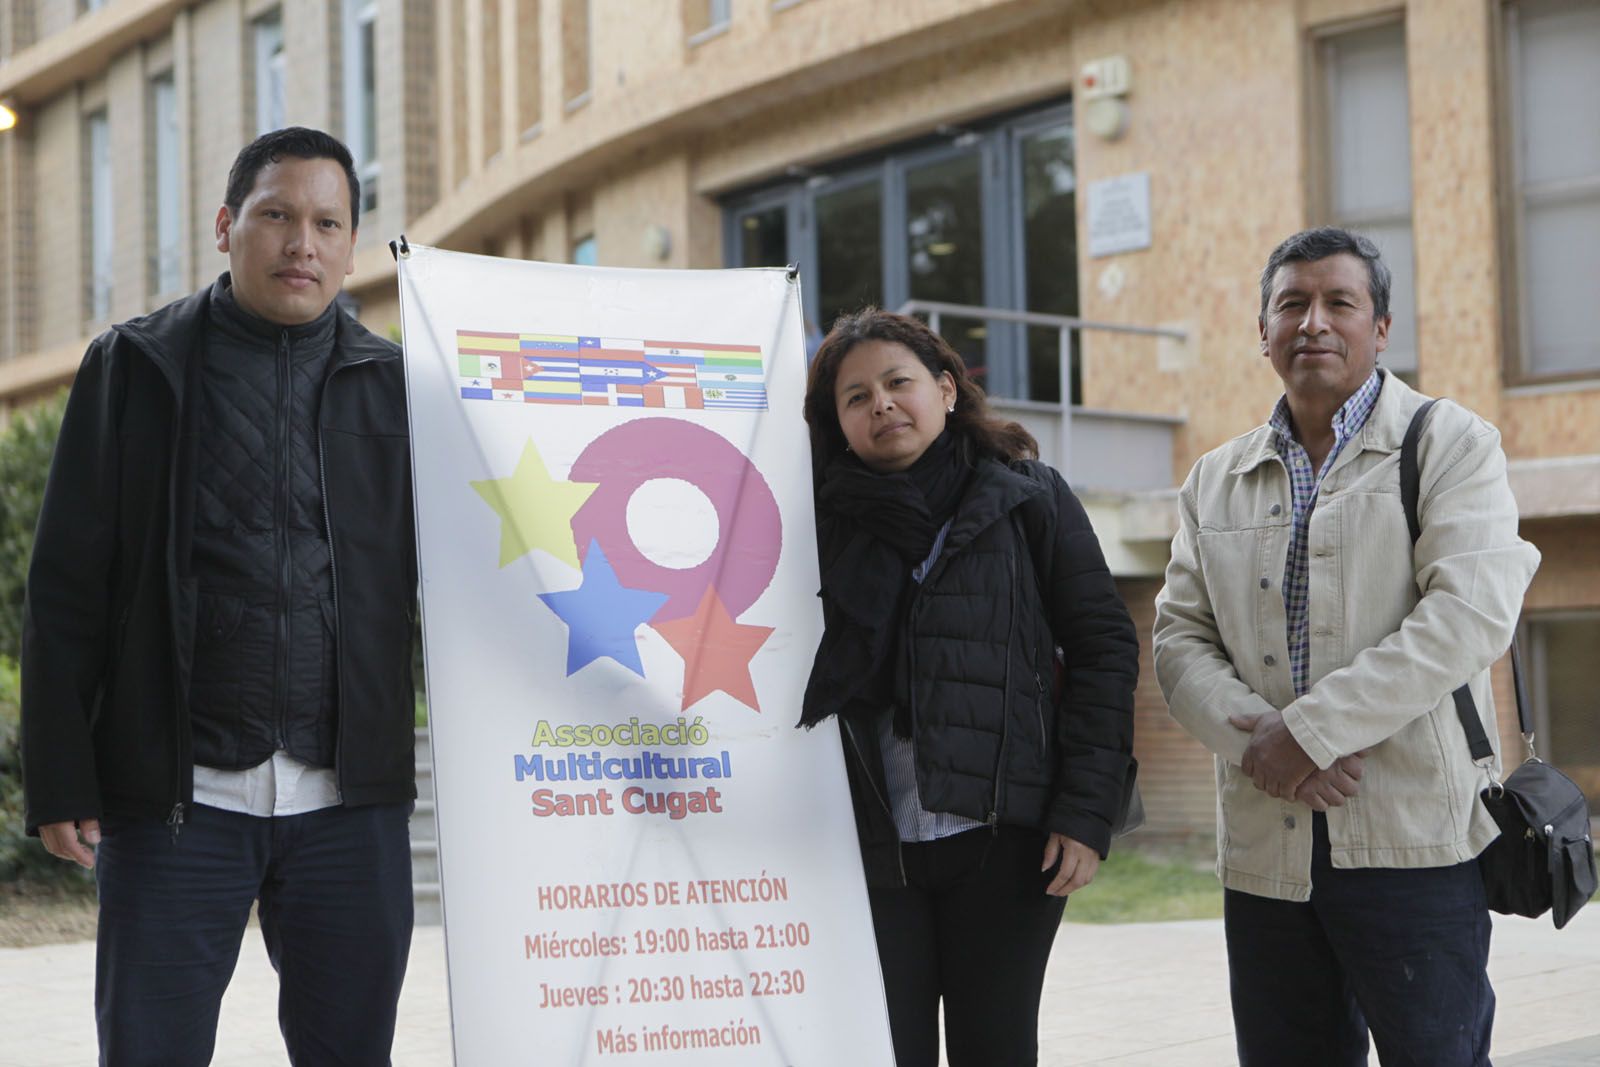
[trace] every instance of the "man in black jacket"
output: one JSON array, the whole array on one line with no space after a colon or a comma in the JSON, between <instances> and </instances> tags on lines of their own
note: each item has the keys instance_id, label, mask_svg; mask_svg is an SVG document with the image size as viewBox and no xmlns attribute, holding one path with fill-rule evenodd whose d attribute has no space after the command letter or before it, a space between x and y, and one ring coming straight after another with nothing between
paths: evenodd
<instances>
[{"instance_id":1,"label":"man in black jacket","mask_svg":"<svg viewBox=\"0 0 1600 1067\"><path fill-rule=\"evenodd\" d=\"M397 347L370 334L333 303L352 264L361 195L348 149L326 133L296 127L261 136L237 156L215 224L231 270L192 296L110 329L91 344L73 386L50 474L29 573L23 645L23 759L28 826L53 854L95 869L101 902L95 1000L103 1064L205 1064L211 1060L218 1012L254 901L280 985L280 1023L293 1063L387 1064L413 920L407 819L414 796L410 651L416 568L404 385Z\"/></svg>"}]
</instances>

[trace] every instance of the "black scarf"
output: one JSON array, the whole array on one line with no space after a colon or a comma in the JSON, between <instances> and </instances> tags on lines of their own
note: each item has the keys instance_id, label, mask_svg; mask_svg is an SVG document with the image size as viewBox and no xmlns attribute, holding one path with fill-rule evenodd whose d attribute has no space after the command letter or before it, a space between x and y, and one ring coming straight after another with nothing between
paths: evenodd
<instances>
[{"instance_id":1,"label":"black scarf","mask_svg":"<svg viewBox=\"0 0 1600 1067\"><path fill-rule=\"evenodd\" d=\"M906 472L883 474L872 472L849 452L829 463L817 491L818 539L823 599L830 610L804 697L801 725L812 726L835 713L865 722L893 707L897 736L909 737L910 681L901 637L914 583L910 573L928 557L942 527L954 514L972 470L968 449L947 428Z\"/></svg>"}]
</instances>

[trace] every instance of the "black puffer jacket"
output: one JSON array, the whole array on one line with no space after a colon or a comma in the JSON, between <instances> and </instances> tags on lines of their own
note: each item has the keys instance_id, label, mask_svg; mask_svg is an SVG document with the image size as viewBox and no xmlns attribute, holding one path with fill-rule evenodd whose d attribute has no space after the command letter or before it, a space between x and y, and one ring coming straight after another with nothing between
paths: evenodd
<instances>
[{"instance_id":1,"label":"black puffer jacket","mask_svg":"<svg viewBox=\"0 0 1600 1067\"><path fill-rule=\"evenodd\" d=\"M112 814L181 819L193 793L192 737L188 702L197 616L197 583L191 568L198 428L196 392L211 287L110 330L91 343L74 384L52 464L29 573L22 651L22 748L27 827ZM348 806L415 798L410 644L417 578L405 389L399 349L340 314L333 365L323 388L319 419L321 471L337 604L338 781Z\"/></svg>"},{"instance_id":2,"label":"black puffer jacket","mask_svg":"<svg viewBox=\"0 0 1600 1067\"><path fill-rule=\"evenodd\" d=\"M980 460L950 527L940 556L912 597L906 624L912 684L912 721L917 781L924 808L979 820L1058 831L1106 855L1132 752L1134 688L1138 671L1138 641L1086 514L1059 474L1042 462ZM903 881L875 729L845 720L840 726L869 885L897 885ZM1057 693L1053 651L1059 643L1065 660ZM823 588L825 623L830 613L828 590Z\"/></svg>"}]
</instances>

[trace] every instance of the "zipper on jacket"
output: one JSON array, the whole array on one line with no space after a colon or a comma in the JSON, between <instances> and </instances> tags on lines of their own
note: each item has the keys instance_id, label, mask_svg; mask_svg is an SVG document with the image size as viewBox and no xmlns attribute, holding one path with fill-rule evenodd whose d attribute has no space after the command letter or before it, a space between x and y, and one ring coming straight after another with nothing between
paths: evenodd
<instances>
[{"instance_id":1,"label":"zipper on jacket","mask_svg":"<svg viewBox=\"0 0 1600 1067\"><path fill-rule=\"evenodd\" d=\"M334 763L336 786L341 799L344 795L343 754L343 740L344 724L347 718L342 712L342 677L343 645L338 633L341 623L338 606L339 600L339 587L334 534L328 500L324 431L322 418L326 405L326 395L329 384L336 374L348 368L378 361L377 357L368 357L348 363L335 365L325 377L319 393L317 431L318 476L325 535L328 548L331 596L334 619L334 633L335 651L334 661L336 744ZM334 343L337 351L337 331Z\"/></svg>"},{"instance_id":2,"label":"zipper on jacket","mask_svg":"<svg viewBox=\"0 0 1600 1067\"><path fill-rule=\"evenodd\" d=\"M166 824L169 830L171 842L176 845L181 827L185 820L184 803L180 801L174 805L166 820Z\"/></svg>"},{"instance_id":3,"label":"zipper on jacket","mask_svg":"<svg viewBox=\"0 0 1600 1067\"><path fill-rule=\"evenodd\" d=\"M1048 763L1048 736L1046 732L1044 711L1051 703L1051 695L1047 690L1037 670L1033 673L1038 691L1039 701L1036 709L1041 741L1041 750L1044 754Z\"/></svg>"},{"instance_id":4,"label":"zipper on jacket","mask_svg":"<svg viewBox=\"0 0 1600 1067\"><path fill-rule=\"evenodd\" d=\"M880 789L855 736L853 727L841 717L839 725L844 732L861 765L873 792L890 818L891 825L894 824L893 813L888 801ZM902 886L908 884L903 857L903 842L898 840L898 828L896 828L896 857Z\"/></svg>"},{"instance_id":5,"label":"zipper on jacket","mask_svg":"<svg viewBox=\"0 0 1600 1067\"><path fill-rule=\"evenodd\" d=\"M291 350L287 330L280 334L278 349L278 408L276 454L276 491L274 495L274 524L278 550L278 640L274 688L276 748L287 750L287 721L290 683L288 678L289 650L292 638L290 594L292 590L289 525L290 520L289 453L290 418L292 405Z\"/></svg>"},{"instance_id":6,"label":"zipper on jacket","mask_svg":"<svg viewBox=\"0 0 1600 1067\"><path fill-rule=\"evenodd\" d=\"M1017 577L1015 557L1008 557L1008 589L1011 595L1010 614L1007 633L1000 743L995 766L991 809L986 820L994 834L998 833L998 812L1009 724L1012 696L1012 649L1015 637L1018 596L1016 592Z\"/></svg>"}]
</instances>

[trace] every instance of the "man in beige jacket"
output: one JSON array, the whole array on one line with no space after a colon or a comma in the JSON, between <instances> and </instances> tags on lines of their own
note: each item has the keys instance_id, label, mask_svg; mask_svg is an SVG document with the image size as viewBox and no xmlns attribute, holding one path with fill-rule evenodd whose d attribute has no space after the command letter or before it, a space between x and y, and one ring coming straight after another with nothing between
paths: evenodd
<instances>
[{"instance_id":1,"label":"man in beige jacket","mask_svg":"<svg viewBox=\"0 0 1600 1067\"><path fill-rule=\"evenodd\" d=\"M1490 925L1475 857L1497 833L1477 794L1497 767L1475 766L1450 693L1467 682L1495 739L1488 667L1507 649L1539 553L1521 539L1497 430L1459 405L1442 401L1430 411L1419 445L1421 536L1413 549L1399 491L1399 448L1412 414L1426 399L1375 363L1388 339L1390 274L1370 240L1328 227L1296 234L1274 250L1261 277L1260 350L1286 389L1267 423L1200 458L1180 491L1180 527L1157 606L1153 659L1174 719L1215 753L1219 795L1218 868L1224 887L1231 992L1242 1065L1365 1065L1369 1027L1383 1063L1459 1067L1486 1064L1495 1002L1486 974Z\"/></svg>"}]
</instances>

